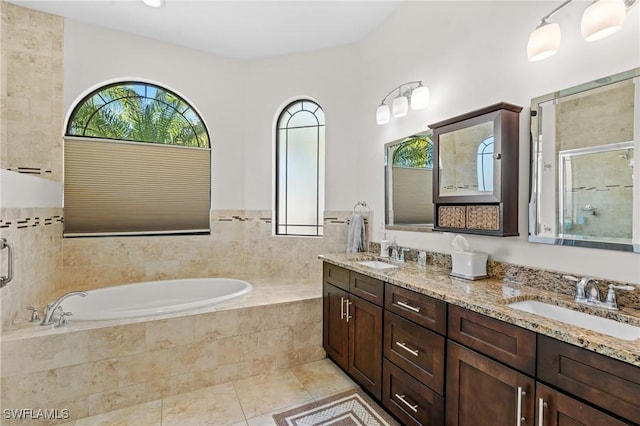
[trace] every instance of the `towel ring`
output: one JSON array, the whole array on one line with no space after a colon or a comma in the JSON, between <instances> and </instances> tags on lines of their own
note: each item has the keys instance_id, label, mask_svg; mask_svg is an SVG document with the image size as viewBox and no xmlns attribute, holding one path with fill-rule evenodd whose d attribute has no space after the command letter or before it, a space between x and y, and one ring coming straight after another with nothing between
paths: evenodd
<instances>
[{"instance_id":1,"label":"towel ring","mask_svg":"<svg viewBox=\"0 0 640 426\"><path fill-rule=\"evenodd\" d=\"M357 212L359 207L362 208L363 211L365 207L367 209L367 213L370 213L370 209L367 204L366 201L358 201L354 206L353 210L353 214Z\"/></svg>"}]
</instances>

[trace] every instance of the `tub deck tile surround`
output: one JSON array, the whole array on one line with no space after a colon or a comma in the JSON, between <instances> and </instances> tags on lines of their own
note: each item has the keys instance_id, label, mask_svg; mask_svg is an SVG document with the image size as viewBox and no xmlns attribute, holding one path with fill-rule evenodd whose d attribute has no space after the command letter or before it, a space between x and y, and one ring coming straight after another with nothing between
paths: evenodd
<instances>
[{"instance_id":1,"label":"tub deck tile surround","mask_svg":"<svg viewBox=\"0 0 640 426\"><path fill-rule=\"evenodd\" d=\"M362 260L380 259L374 253L360 253L358 254L341 254L321 255L320 258L327 262L356 271L365 275L445 301L462 307L554 338L640 367L640 351L638 351L638 341L627 341L573 326L565 323L530 314L507 307L509 303L531 299L567 306L585 312L593 312L609 318L640 326L640 311L636 305L629 306L621 305L620 311L609 311L575 303L572 296L553 291L545 284L538 287L533 275L527 277L532 280L525 284L492 277L488 279L472 281L451 277L449 268L431 264L422 269L413 262L408 262L395 269L377 270L356 263ZM630 293L640 293L638 289Z\"/></svg>"},{"instance_id":2,"label":"tub deck tile surround","mask_svg":"<svg viewBox=\"0 0 640 426\"><path fill-rule=\"evenodd\" d=\"M309 281L289 279L234 277L246 279L254 285L252 293L210 308L186 313L176 313L159 317L122 321L70 322L66 328L45 327L28 323L4 332L1 343L1 408L71 408L73 420L152 401L325 358L321 343L322 317L321 283L317 280Z\"/></svg>"}]
</instances>

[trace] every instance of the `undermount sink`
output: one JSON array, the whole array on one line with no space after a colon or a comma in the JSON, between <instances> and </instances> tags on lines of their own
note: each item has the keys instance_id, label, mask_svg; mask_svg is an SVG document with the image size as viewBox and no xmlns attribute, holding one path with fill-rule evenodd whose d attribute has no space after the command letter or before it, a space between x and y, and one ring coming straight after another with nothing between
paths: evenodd
<instances>
[{"instance_id":1,"label":"undermount sink","mask_svg":"<svg viewBox=\"0 0 640 426\"><path fill-rule=\"evenodd\" d=\"M526 312L542 316L550 319L559 321L625 340L635 340L640 338L640 327L597 316L576 311L566 308L547 303L534 300L528 300L519 302L508 304L509 307Z\"/></svg>"},{"instance_id":2,"label":"undermount sink","mask_svg":"<svg viewBox=\"0 0 640 426\"><path fill-rule=\"evenodd\" d=\"M376 260L372 260L368 261L358 261L357 263L361 265L376 269L390 269L397 268L398 266L384 262Z\"/></svg>"}]
</instances>

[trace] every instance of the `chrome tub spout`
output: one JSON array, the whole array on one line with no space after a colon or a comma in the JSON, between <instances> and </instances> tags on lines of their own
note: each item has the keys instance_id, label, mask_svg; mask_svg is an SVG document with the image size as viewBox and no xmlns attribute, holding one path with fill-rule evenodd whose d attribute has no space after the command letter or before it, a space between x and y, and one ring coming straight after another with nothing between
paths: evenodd
<instances>
[{"instance_id":1,"label":"chrome tub spout","mask_svg":"<svg viewBox=\"0 0 640 426\"><path fill-rule=\"evenodd\" d=\"M83 291L73 291L63 295L53 302L47 305L44 312L44 317L40 325L51 325L55 323L55 318L56 312L64 300L72 296L79 296L86 297L87 293Z\"/></svg>"}]
</instances>

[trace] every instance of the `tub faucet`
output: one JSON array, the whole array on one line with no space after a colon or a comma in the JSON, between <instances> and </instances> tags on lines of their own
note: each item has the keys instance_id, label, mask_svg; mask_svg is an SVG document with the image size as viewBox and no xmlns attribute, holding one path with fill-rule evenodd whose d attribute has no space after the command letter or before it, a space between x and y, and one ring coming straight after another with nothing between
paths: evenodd
<instances>
[{"instance_id":1,"label":"tub faucet","mask_svg":"<svg viewBox=\"0 0 640 426\"><path fill-rule=\"evenodd\" d=\"M53 302L47 305L44 311L44 317L40 325L51 325L55 323L55 318L56 312L59 308L62 302L66 299L72 296L78 295L79 296L86 297L87 293L83 291L73 291L63 295Z\"/></svg>"}]
</instances>

